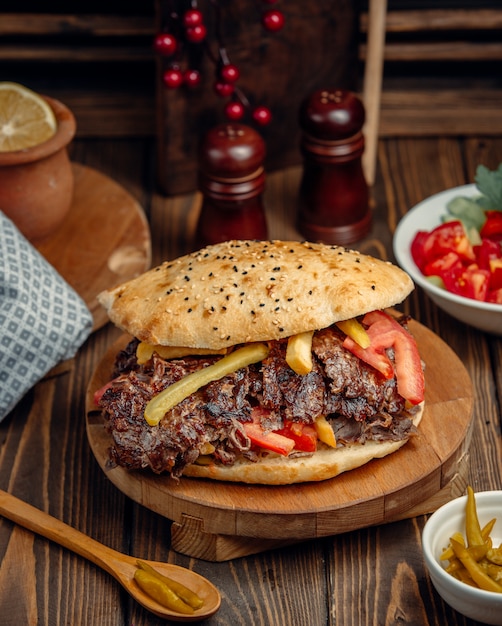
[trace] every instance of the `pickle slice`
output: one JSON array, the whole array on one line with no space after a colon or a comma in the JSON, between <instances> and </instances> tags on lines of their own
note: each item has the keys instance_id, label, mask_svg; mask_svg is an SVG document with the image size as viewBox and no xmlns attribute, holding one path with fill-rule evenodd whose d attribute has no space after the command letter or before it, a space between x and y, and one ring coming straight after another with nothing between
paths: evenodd
<instances>
[{"instance_id":1,"label":"pickle slice","mask_svg":"<svg viewBox=\"0 0 502 626\"><path fill-rule=\"evenodd\" d=\"M144 414L147 423L152 426L157 425L167 412L200 388L242 368L262 360L268 356L269 350L267 345L262 343L254 343L238 349L211 365L200 370L191 373L169 386L151 399L146 406Z\"/></svg>"}]
</instances>

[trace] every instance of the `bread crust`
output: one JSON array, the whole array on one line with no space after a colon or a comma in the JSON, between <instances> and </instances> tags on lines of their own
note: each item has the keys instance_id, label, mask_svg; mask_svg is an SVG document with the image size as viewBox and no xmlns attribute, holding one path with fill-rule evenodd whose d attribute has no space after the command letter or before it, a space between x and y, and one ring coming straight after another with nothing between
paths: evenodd
<instances>
[{"instance_id":1,"label":"bread crust","mask_svg":"<svg viewBox=\"0 0 502 626\"><path fill-rule=\"evenodd\" d=\"M304 331L325 328L336 322L361 315L371 310L388 308L404 300L414 287L409 276L395 265L342 247L295 241L230 241L211 246L159 266L134 279L98 295L99 300L116 326L141 340L151 344L217 349L248 342L281 339Z\"/></svg>"},{"instance_id":2,"label":"bread crust","mask_svg":"<svg viewBox=\"0 0 502 626\"><path fill-rule=\"evenodd\" d=\"M336 448L329 448L320 444L322 448L310 456L284 457L277 455L266 456L257 462L241 460L230 466L213 463L206 465L190 464L184 470L183 475L186 476L211 479L230 482L241 482L251 484L278 485L327 480L347 471L353 470L377 458L382 458L395 452L407 443L408 439L398 441L391 441L385 442L369 441L364 444L354 444ZM418 426L422 418L424 410L424 402L419 406L414 418L414 425Z\"/></svg>"}]
</instances>

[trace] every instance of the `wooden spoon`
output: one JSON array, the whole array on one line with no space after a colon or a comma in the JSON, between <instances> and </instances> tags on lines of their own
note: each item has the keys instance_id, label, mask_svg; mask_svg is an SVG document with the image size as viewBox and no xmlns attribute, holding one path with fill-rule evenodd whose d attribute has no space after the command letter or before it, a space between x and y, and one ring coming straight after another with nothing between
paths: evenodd
<instances>
[{"instance_id":1,"label":"wooden spoon","mask_svg":"<svg viewBox=\"0 0 502 626\"><path fill-rule=\"evenodd\" d=\"M55 542L89 560L109 573L145 608L160 617L176 621L199 621L212 615L220 608L221 598L218 589L204 577L186 568L167 563L141 560L149 564L162 574L178 581L199 595L204 601L203 606L191 615L182 614L164 607L142 591L132 578L137 567L137 558L125 555L104 545L40 510L4 491L0 490L0 514L20 525Z\"/></svg>"}]
</instances>

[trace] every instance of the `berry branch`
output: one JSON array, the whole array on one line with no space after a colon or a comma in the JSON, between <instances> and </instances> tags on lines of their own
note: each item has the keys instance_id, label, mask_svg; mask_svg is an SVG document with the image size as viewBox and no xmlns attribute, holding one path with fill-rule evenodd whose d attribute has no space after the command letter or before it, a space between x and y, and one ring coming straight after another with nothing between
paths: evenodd
<instances>
[{"instance_id":1,"label":"berry branch","mask_svg":"<svg viewBox=\"0 0 502 626\"><path fill-rule=\"evenodd\" d=\"M154 39L154 49L157 54L170 58L169 66L163 73L163 83L167 89L177 89L183 86L194 90L201 82L201 72L190 64L190 52L197 48L200 54L205 53L215 67L215 79L212 90L221 98L227 100L223 110L227 119L236 121L243 117L246 109L250 110L253 120L259 125L266 125L270 123L272 116L269 108L261 105L252 108L248 99L241 88L237 84L241 74L238 66L232 63L226 48L221 30L221 7L218 0L209 0L214 14L214 37L217 47L217 55L211 48L203 12L199 9L197 0L191 0L186 9L178 12L172 8L171 1L165 27ZM285 23L284 14L279 9L269 8L261 12L261 24L265 30L274 33L282 29ZM261 4L274 5L278 0L261 0ZM184 57L188 57L188 68L182 69Z\"/></svg>"}]
</instances>

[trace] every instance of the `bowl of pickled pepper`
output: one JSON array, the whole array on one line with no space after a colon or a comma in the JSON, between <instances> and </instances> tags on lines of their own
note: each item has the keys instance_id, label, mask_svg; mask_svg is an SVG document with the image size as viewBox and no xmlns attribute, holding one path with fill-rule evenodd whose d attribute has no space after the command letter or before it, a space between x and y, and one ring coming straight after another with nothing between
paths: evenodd
<instances>
[{"instance_id":1,"label":"bowl of pickled pepper","mask_svg":"<svg viewBox=\"0 0 502 626\"><path fill-rule=\"evenodd\" d=\"M474 493L471 487L467 488L467 494L448 502L431 515L424 528L422 536L422 546L425 563L434 587L446 603L463 615L477 621L497 626L502 626L502 491L489 491Z\"/></svg>"}]
</instances>

